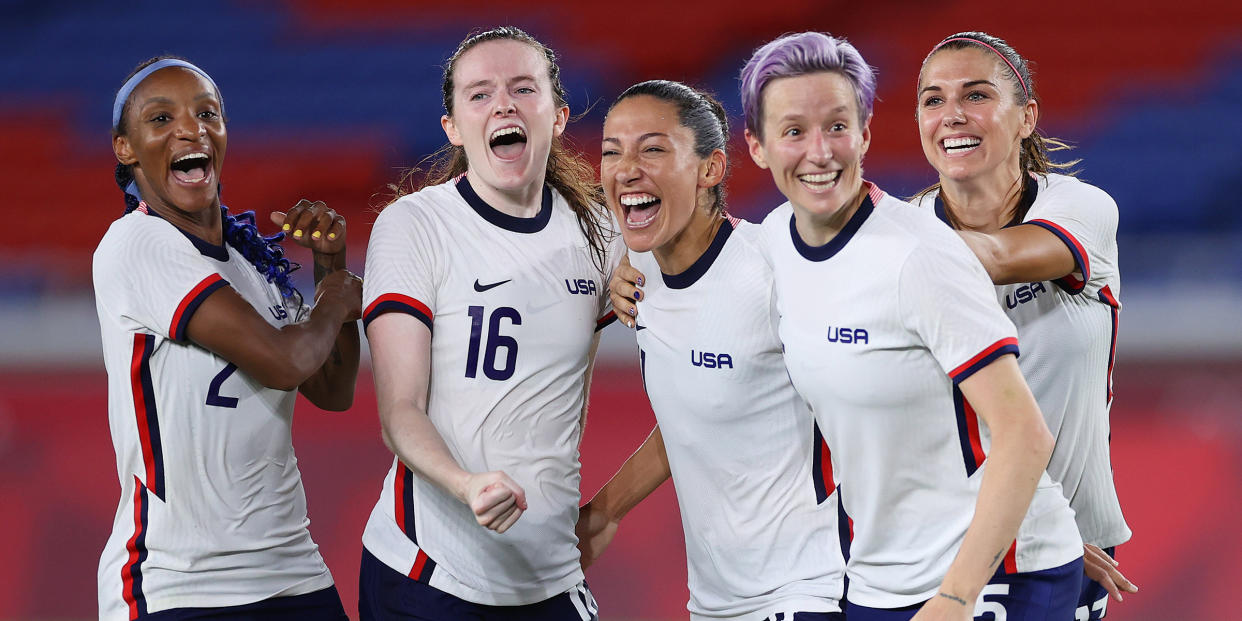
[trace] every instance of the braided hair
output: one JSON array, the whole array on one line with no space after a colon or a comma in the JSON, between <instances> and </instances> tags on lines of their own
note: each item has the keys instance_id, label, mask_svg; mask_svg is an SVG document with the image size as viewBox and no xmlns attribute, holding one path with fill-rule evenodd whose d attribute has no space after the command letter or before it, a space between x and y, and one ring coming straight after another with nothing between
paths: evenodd
<instances>
[{"instance_id":1,"label":"braided hair","mask_svg":"<svg viewBox=\"0 0 1242 621\"><path fill-rule=\"evenodd\" d=\"M295 300L301 307L302 297L291 281L291 274L301 266L285 258L283 249L278 243L286 237L283 232L264 237L257 229L254 210L231 215L226 205L221 204L223 237L226 243L232 246L264 276L268 282L276 285L284 298ZM114 179L123 193L126 214L138 209L142 202L135 179L132 165L117 163L114 172ZM164 59L183 59L177 56L165 55L152 58L138 65L124 80L123 84L147 66ZM113 131L114 135L125 135L127 131L126 113L129 107L128 99L124 105L119 123Z\"/></svg>"}]
</instances>

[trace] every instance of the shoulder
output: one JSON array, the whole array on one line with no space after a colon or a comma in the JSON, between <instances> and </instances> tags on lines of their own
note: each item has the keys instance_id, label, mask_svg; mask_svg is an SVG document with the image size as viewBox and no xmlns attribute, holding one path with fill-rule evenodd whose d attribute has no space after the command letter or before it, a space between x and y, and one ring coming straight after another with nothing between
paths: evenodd
<instances>
[{"instance_id":1,"label":"shoulder","mask_svg":"<svg viewBox=\"0 0 1242 621\"><path fill-rule=\"evenodd\" d=\"M938 245L940 240L958 237L951 229L936 217L932 209L923 208L886 194L875 203L875 214L877 223L895 232L902 232L910 245Z\"/></svg>"},{"instance_id":2,"label":"shoulder","mask_svg":"<svg viewBox=\"0 0 1242 621\"><path fill-rule=\"evenodd\" d=\"M124 215L113 222L103 237L94 255L96 263L112 258L129 261L146 259L155 260L169 252L183 247L192 250L192 245L174 226L161 218L151 216L135 211Z\"/></svg>"},{"instance_id":3,"label":"shoulder","mask_svg":"<svg viewBox=\"0 0 1242 621\"><path fill-rule=\"evenodd\" d=\"M1114 211L1117 209L1114 199L1103 189L1070 176L1051 173L1038 178L1039 193L1035 202L1036 207L1047 201L1070 202L1088 207L1093 206Z\"/></svg>"}]
</instances>

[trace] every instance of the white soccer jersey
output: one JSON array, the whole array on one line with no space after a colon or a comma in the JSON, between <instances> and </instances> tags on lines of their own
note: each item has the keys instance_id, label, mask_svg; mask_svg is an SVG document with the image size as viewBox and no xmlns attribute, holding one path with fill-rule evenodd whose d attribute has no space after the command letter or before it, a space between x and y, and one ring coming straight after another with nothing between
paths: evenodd
<instances>
[{"instance_id":1,"label":"white soccer jersey","mask_svg":"<svg viewBox=\"0 0 1242 621\"><path fill-rule=\"evenodd\" d=\"M501 535L479 526L469 507L435 485L416 476L395 458L363 536L364 546L385 565L460 598L487 605L522 605L538 602L565 591L583 579L574 531L580 498L579 448L584 376L594 332L615 319L607 299L607 276L596 267L573 212L561 195L545 187L541 212L533 218L516 218L497 211L478 197L465 177L403 197L383 210L374 225L367 253L364 293L364 323L388 311L410 313L432 329L428 415L460 466L471 472L503 470L525 490L528 508L514 526ZM615 250L609 253L610 264L621 258Z\"/></svg>"},{"instance_id":2,"label":"white soccer jersey","mask_svg":"<svg viewBox=\"0 0 1242 621\"><path fill-rule=\"evenodd\" d=\"M1076 272L1060 280L996 286L996 295L1016 327L1023 350L1019 364L1057 441L1047 471L1059 483L1070 502L1083 540L1105 549L1128 541L1132 534L1123 517L1114 482L1109 449L1109 412L1112 399L1111 376L1114 360L1120 289L1116 237L1118 214L1115 202L1104 191L1066 175L1053 174L1028 179L1024 200L1031 201L1023 222L1046 228L1065 243L1075 258ZM948 222L937 191L921 197L919 206L933 206L938 217Z\"/></svg>"},{"instance_id":3,"label":"white soccer jersey","mask_svg":"<svg viewBox=\"0 0 1242 621\"><path fill-rule=\"evenodd\" d=\"M844 561L837 529L837 505L830 459L826 459L810 410L789 382L779 338L771 271L759 247L760 226L731 218L723 223L705 254L681 275L662 275L652 253L629 253L634 266L649 275L636 328L645 388L661 430L681 510L689 570L691 619L767 619L780 613L837 611L843 587Z\"/></svg>"},{"instance_id":4,"label":"white soccer jersey","mask_svg":"<svg viewBox=\"0 0 1242 621\"><path fill-rule=\"evenodd\" d=\"M869 194L845 228L823 247L807 247L795 231L792 208L787 202L770 214L763 223L765 241L774 267L786 362L795 386L809 402L839 467L840 501L854 526L847 570L850 600L867 607L890 608L915 605L934 595L958 549L972 517L990 443L989 431L960 395L957 384L1001 355L1018 352L1014 328L997 307L984 270L959 237L926 211L914 208L868 184ZM1043 474L1020 531L1004 562L1005 572L1028 572L1062 566L1083 554L1069 505L1055 482Z\"/></svg>"},{"instance_id":5,"label":"white soccer jersey","mask_svg":"<svg viewBox=\"0 0 1242 621\"><path fill-rule=\"evenodd\" d=\"M94 254L93 279L109 386L109 422L121 487L121 498L110 537L103 552L98 573L100 619L129 619L170 608L235 606L279 596L304 594L332 586L332 578L308 532L306 501L290 437L296 392L268 389L220 357L186 340L186 326L201 302L218 288L230 286L275 327L291 323L297 312L236 249L192 238L143 207L113 222Z\"/></svg>"}]
</instances>

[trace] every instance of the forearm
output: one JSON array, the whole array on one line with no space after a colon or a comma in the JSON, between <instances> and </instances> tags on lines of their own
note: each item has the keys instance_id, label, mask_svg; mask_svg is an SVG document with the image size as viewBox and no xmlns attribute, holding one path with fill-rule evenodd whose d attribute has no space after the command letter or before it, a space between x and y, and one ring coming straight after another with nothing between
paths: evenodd
<instances>
[{"instance_id":1,"label":"forearm","mask_svg":"<svg viewBox=\"0 0 1242 621\"><path fill-rule=\"evenodd\" d=\"M384 442L392 452L418 476L435 484L461 501L466 502L466 482L471 473L461 467L451 453L447 445L427 414L411 402L379 406Z\"/></svg>"},{"instance_id":2,"label":"forearm","mask_svg":"<svg viewBox=\"0 0 1242 621\"><path fill-rule=\"evenodd\" d=\"M940 591L945 596L960 598L972 607L982 587L988 582L1012 545L1051 454L1052 438L1040 419L1039 424L1006 429L1004 433L994 433L991 449L988 455L974 514L959 551L944 579Z\"/></svg>"},{"instance_id":3,"label":"forearm","mask_svg":"<svg viewBox=\"0 0 1242 621\"><path fill-rule=\"evenodd\" d=\"M300 388L301 393L319 408L334 411L344 411L352 405L359 365L360 349L359 329L356 322L348 322L341 325L329 354L317 371ZM337 269L345 269L344 251L330 255L314 253L316 284L329 273Z\"/></svg>"},{"instance_id":4,"label":"forearm","mask_svg":"<svg viewBox=\"0 0 1242 621\"><path fill-rule=\"evenodd\" d=\"M660 429L657 425L648 437L635 453L628 458L617 472L591 501L592 506L601 511L613 521L619 521L631 510L671 476L671 472L665 451Z\"/></svg>"}]
</instances>

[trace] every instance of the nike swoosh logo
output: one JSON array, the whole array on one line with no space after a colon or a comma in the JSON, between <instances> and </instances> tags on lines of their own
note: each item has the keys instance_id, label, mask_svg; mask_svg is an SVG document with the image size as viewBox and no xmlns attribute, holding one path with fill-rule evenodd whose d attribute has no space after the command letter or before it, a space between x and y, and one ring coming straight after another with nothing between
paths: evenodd
<instances>
[{"instance_id":1,"label":"nike swoosh logo","mask_svg":"<svg viewBox=\"0 0 1242 621\"><path fill-rule=\"evenodd\" d=\"M484 292L488 290L499 286L507 283L511 281L511 279L506 280L490 284L482 285L477 279L474 283L474 290L477 292Z\"/></svg>"},{"instance_id":2,"label":"nike swoosh logo","mask_svg":"<svg viewBox=\"0 0 1242 621\"><path fill-rule=\"evenodd\" d=\"M639 331L647 329L647 327L642 325L636 324L635 329L637 331Z\"/></svg>"}]
</instances>

